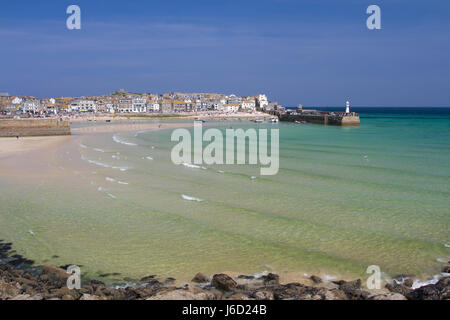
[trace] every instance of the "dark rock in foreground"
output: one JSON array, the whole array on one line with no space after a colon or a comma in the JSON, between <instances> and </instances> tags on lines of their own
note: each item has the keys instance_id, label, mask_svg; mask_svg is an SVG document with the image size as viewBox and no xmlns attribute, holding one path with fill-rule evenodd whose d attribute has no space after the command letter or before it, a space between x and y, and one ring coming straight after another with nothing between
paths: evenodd
<instances>
[{"instance_id":1,"label":"dark rock in foreground","mask_svg":"<svg viewBox=\"0 0 450 320\"><path fill-rule=\"evenodd\" d=\"M207 283L209 282L209 278L205 275L202 273L197 273L191 281L197 283Z\"/></svg>"},{"instance_id":2,"label":"dark rock in foreground","mask_svg":"<svg viewBox=\"0 0 450 320\"><path fill-rule=\"evenodd\" d=\"M226 274L213 274L211 281L209 277L201 273L196 274L192 280L192 284L177 286L175 278L157 279L155 275L150 275L138 281L132 281L134 286L127 286L120 288L109 288L101 280L88 280L78 289L71 290L67 286L67 281L70 276L64 269L56 266L46 265L39 269L33 268L33 273L19 267L28 265L27 259L11 254L11 244L0 242L0 252L1 256L0 269L0 300L398 300L450 300L450 277L446 274L435 284L430 284L414 289L411 277L402 276L392 283L386 284L385 289L372 293L363 289L361 280L327 282L316 276L311 276L312 286L299 283L282 284L277 274L269 273L258 278L242 274L235 279ZM450 271L450 266L446 266L442 272Z\"/></svg>"},{"instance_id":3,"label":"dark rock in foreground","mask_svg":"<svg viewBox=\"0 0 450 320\"><path fill-rule=\"evenodd\" d=\"M220 289L226 291L231 291L237 287L237 283L232 278L225 274L217 274L213 276L211 283L212 286L218 289Z\"/></svg>"}]
</instances>

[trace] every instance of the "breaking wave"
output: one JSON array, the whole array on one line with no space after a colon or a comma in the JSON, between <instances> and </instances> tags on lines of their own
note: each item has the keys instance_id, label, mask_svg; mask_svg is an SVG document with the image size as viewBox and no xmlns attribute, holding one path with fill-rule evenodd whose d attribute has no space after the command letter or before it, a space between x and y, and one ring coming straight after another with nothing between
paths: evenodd
<instances>
[{"instance_id":1,"label":"breaking wave","mask_svg":"<svg viewBox=\"0 0 450 320\"><path fill-rule=\"evenodd\" d=\"M116 135L112 135L114 136L112 137L115 142L118 143L130 146L137 146L137 144L125 141L120 138Z\"/></svg>"}]
</instances>

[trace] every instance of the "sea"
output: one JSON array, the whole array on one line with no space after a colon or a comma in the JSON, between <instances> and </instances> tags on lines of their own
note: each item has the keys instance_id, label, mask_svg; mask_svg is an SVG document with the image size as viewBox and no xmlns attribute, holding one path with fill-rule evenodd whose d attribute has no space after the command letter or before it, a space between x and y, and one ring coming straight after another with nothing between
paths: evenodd
<instances>
[{"instance_id":1,"label":"sea","mask_svg":"<svg viewBox=\"0 0 450 320\"><path fill-rule=\"evenodd\" d=\"M325 279L346 278L368 278L368 266L378 266L386 279L400 275L413 275L422 281L433 280L450 257L450 108L355 108L361 119L360 127L346 127L288 123L254 123L247 120L210 120L203 124L203 129L216 128L222 131L231 128L279 129L279 170L276 175L266 176L260 174L260 165L211 165L173 164L170 151L178 142L170 140L174 128L164 128L165 122L178 123L192 132L192 119L140 121L163 124L159 130L141 130L135 129L101 132L76 130L91 126L112 126L111 122L72 124L73 134L68 141L54 148L0 159L0 239L13 243L14 250L38 264L75 265L81 266L82 276L100 278L109 283L122 283L150 275L163 279L169 277L188 281L198 272L209 274L228 272L235 274L256 274L274 272L291 281L316 273ZM343 108L320 108L337 111Z\"/></svg>"}]
</instances>

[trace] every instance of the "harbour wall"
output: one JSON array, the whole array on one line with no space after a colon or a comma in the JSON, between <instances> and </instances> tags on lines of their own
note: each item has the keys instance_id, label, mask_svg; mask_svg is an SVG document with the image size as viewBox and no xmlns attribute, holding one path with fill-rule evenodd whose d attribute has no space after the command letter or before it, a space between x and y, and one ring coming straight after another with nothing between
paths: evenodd
<instances>
[{"instance_id":1,"label":"harbour wall","mask_svg":"<svg viewBox=\"0 0 450 320\"><path fill-rule=\"evenodd\" d=\"M46 136L67 135L71 134L69 121L60 121L56 119L9 119L7 120L0 120L0 137L14 137L18 136L22 137L27 136Z\"/></svg>"},{"instance_id":2,"label":"harbour wall","mask_svg":"<svg viewBox=\"0 0 450 320\"><path fill-rule=\"evenodd\" d=\"M319 114L281 114L280 117L280 121L285 121L289 122L302 121L310 123L329 125L350 126L360 126L360 119L358 115L341 115Z\"/></svg>"}]
</instances>

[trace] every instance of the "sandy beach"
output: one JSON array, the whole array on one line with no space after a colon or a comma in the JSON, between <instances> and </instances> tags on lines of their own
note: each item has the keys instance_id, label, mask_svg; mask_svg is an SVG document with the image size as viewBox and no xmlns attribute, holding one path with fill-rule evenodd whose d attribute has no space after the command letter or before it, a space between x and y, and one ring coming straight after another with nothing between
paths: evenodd
<instances>
[{"instance_id":1,"label":"sandy beach","mask_svg":"<svg viewBox=\"0 0 450 320\"><path fill-rule=\"evenodd\" d=\"M21 153L33 151L43 150L47 148L57 146L69 142L71 138L68 136L45 136L43 137L20 137L19 139L15 138L4 137L0 138L0 158Z\"/></svg>"}]
</instances>

